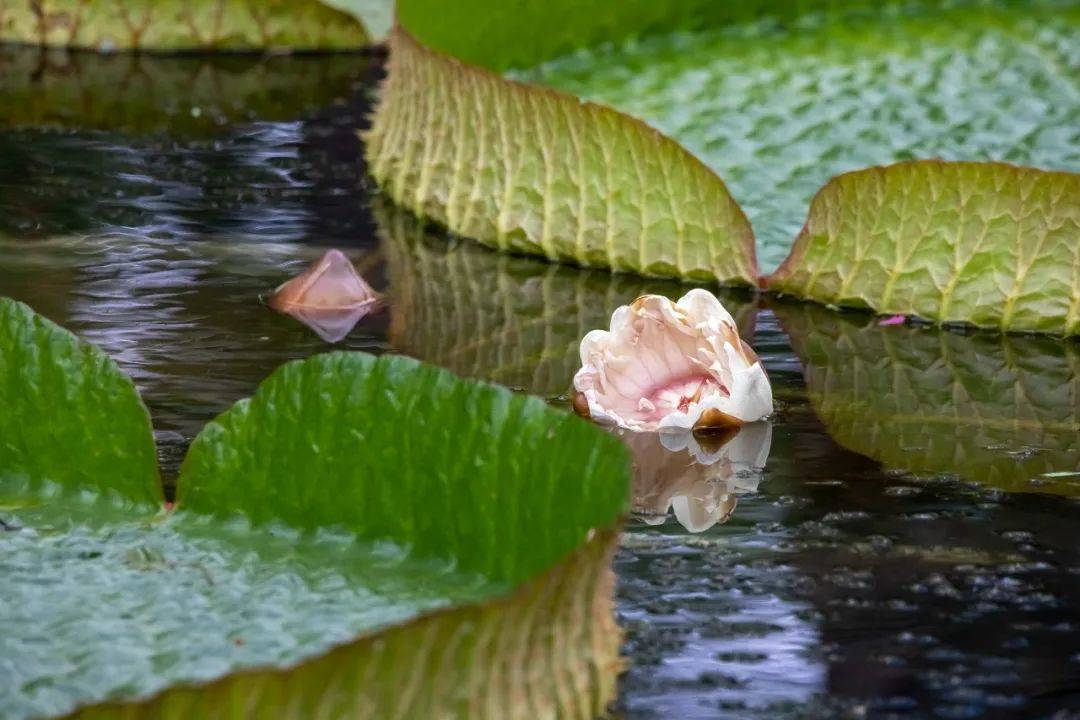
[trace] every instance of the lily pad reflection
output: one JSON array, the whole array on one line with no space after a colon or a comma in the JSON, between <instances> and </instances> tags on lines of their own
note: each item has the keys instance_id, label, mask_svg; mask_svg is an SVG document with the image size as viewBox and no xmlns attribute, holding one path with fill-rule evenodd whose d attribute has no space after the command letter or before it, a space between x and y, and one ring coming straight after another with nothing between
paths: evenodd
<instances>
[{"instance_id":1,"label":"lily pad reflection","mask_svg":"<svg viewBox=\"0 0 1080 720\"><path fill-rule=\"evenodd\" d=\"M304 55L188 55L104 54L8 45L0 48L0 77L4 77L5 101L0 107L0 128L43 127L104 130L137 133L167 132L173 137L205 137L221 131L230 123L260 120L295 120L348 96L372 65L369 56L341 54L323 58Z\"/></svg>"},{"instance_id":2,"label":"lily pad reflection","mask_svg":"<svg viewBox=\"0 0 1080 720\"><path fill-rule=\"evenodd\" d=\"M573 375L580 366L580 339L591 329L607 327L612 311L643 294L654 293L676 298L684 295L690 286L678 283L576 268L491 251L474 243L447 239L437 232L430 231L409 214L385 204L375 207L390 283L390 343L395 350L446 367L460 375L492 381L544 397L562 396L569 391ZM711 289L731 312L743 337L752 337L756 309L749 294Z\"/></svg>"},{"instance_id":3,"label":"lily pad reflection","mask_svg":"<svg viewBox=\"0 0 1080 720\"><path fill-rule=\"evenodd\" d=\"M1080 343L1044 337L959 332L914 325L881 326L875 317L839 313L808 305L781 304L775 309L803 366L809 397L818 416L840 444L892 467L918 474L953 475L1009 491L1036 491L1080 496Z\"/></svg>"}]
</instances>

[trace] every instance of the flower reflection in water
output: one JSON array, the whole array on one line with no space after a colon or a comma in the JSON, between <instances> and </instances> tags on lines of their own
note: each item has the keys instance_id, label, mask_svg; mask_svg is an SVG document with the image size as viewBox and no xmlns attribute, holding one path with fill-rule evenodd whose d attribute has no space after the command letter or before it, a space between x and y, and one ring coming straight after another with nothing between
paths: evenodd
<instances>
[{"instance_id":1,"label":"flower reflection in water","mask_svg":"<svg viewBox=\"0 0 1080 720\"><path fill-rule=\"evenodd\" d=\"M672 510L677 521L690 532L699 533L728 520L735 509L739 496L756 491L771 447L772 428L770 423L761 421L719 432L699 433L679 431L644 432L616 431L631 450L634 462L632 495L635 514L651 526L663 523Z\"/></svg>"}]
</instances>

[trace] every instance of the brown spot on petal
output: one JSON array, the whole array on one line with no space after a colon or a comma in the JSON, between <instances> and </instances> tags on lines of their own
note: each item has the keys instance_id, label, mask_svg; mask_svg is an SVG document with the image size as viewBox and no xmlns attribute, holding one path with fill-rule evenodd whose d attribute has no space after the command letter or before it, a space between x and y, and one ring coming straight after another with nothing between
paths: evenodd
<instances>
[{"instance_id":1,"label":"brown spot on petal","mask_svg":"<svg viewBox=\"0 0 1080 720\"><path fill-rule=\"evenodd\" d=\"M322 257L301 274L278 287L267 303L276 311L290 315L306 324L327 342L337 342L345 337L361 318L382 308L381 298L359 274L346 256L335 248L327 251Z\"/></svg>"},{"instance_id":2,"label":"brown spot on petal","mask_svg":"<svg viewBox=\"0 0 1080 720\"><path fill-rule=\"evenodd\" d=\"M743 421L738 418L720 411L714 408L709 408L703 412L694 427L695 431L703 429L733 428L737 429L743 425Z\"/></svg>"},{"instance_id":3,"label":"brown spot on petal","mask_svg":"<svg viewBox=\"0 0 1080 720\"><path fill-rule=\"evenodd\" d=\"M586 418L590 418L590 412L588 402L584 394L580 392L578 392L573 395L572 404L573 410L579 415Z\"/></svg>"}]
</instances>

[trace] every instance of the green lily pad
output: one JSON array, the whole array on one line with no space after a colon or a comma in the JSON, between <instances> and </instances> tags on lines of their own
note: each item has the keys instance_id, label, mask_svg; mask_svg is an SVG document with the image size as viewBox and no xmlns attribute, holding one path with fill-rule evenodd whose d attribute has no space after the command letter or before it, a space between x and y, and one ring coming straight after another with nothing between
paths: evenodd
<instances>
[{"instance_id":1,"label":"green lily pad","mask_svg":"<svg viewBox=\"0 0 1080 720\"><path fill-rule=\"evenodd\" d=\"M883 326L864 315L836 313L814 305L782 303L774 308L803 364L808 393L815 410L831 436L846 447L895 468L922 475L949 474L1009 491L1080 495L1080 344L1044 337L955 332L926 326L899 325Z\"/></svg>"},{"instance_id":2,"label":"green lily pad","mask_svg":"<svg viewBox=\"0 0 1080 720\"><path fill-rule=\"evenodd\" d=\"M216 55L190 55L104 54L0 45L0 72L7 101L0 106L0 127L55 127L136 132L167 132L173 136L204 136L232 122L297 119L349 95L353 82L369 67L369 58L341 53L333 56L224 54Z\"/></svg>"},{"instance_id":3,"label":"green lily pad","mask_svg":"<svg viewBox=\"0 0 1080 720\"><path fill-rule=\"evenodd\" d=\"M369 169L387 194L400 205L455 232L501 250L541 256L550 260L652 276L745 285L756 284L757 270L750 225L719 177L678 145L646 125L613 110L503 78L430 49L399 26L391 33L388 75L366 144Z\"/></svg>"},{"instance_id":4,"label":"green lily pad","mask_svg":"<svg viewBox=\"0 0 1080 720\"><path fill-rule=\"evenodd\" d=\"M500 388L465 381L407 358L338 353L284 365L247 399L211 423L196 440L182 469L177 512L157 518L158 504L85 503L119 489L138 496L116 475L82 476L97 451L123 470L125 455L115 443L84 450L78 433L103 429L95 406L71 405L73 427L26 423L33 415L19 409L25 436L43 435L72 452L56 453L74 495L54 494L34 473L59 471L0 456L0 493L6 529L0 535L6 581L0 585L0 657L20 659L6 666L0 701L13 719L73 713L79 717L232 718L239 704L256 714L289 712L307 718L318 708L333 715L426 717L437 710L449 717L527 717L535 710L585 718L598 714L613 695L620 636L613 617L610 560L628 493L628 459L617 441L581 420ZM100 366L103 356L14 303L4 304L0 381L6 399L36 392L39 374L76 398L83 367L53 348L65 341ZM150 435L144 411L127 429ZM156 476L139 487L157 493ZM28 357L45 369L26 373ZM534 462L553 448L556 457Z\"/></svg>"},{"instance_id":5,"label":"green lily pad","mask_svg":"<svg viewBox=\"0 0 1080 720\"><path fill-rule=\"evenodd\" d=\"M107 500L145 510L160 507L161 500L154 441L148 412L133 384L104 353L39 315L23 304L0 296L0 424L0 493L6 506L35 498L107 495Z\"/></svg>"},{"instance_id":6,"label":"green lily pad","mask_svg":"<svg viewBox=\"0 0 1080 720\"><path fill-rule=\"evenodd\" d=\"M265 0L255 3L238 0L89 0L36 0L32 2L7 3L0 11L0 41L99 50L188 50L205 49L230 51L260 49L331 50L354 49L367 44L363 25L350 14L315 0Z\"/></svg>"},{"instance_id":7,"label":"green lily pad","mask_svg":"<svg viewBox=\"0 0 1080 720\"><path fill-rule=\"evenodd\" d=\"M520 584L578 546L590 528L613 525L625 508L627 491L623 448L577 417L550 408L537 398L516 395L495 386L464 382L447 371L402 357L375 357L361 353L332 353L283 366L262 384L251 401L243 401L211 423L194 442L181 469L177 504L192 511L229 516L239 511L255 523L277 521L308 530L339 527L360 537L408 544L415 555L453 560L458 569L484 573L495 580ZM574 507L555 505L550 498L575 496ZM561 451L541 463L528 461L556 447Z\"/></svg>"},{"instance_id":8,"label":"green lily pad","mask_svg":"<svg viewBox=\"0 0 1080 720\"><path fill-rule=\"evenodd\" d=\"M1004 330L1038 331L1069 335L1080 334L1080 174L1042 171L995 163L954 163L918 161L846 174L830 182L814 199L808 220L788 260L770 279L770 288L834 305L870 308L883 313L910 314L943 323L962 322Z\"/></svg>"},{"instance_id":9,"label":"green lily pad","mask_svg":"<svg viewBox=\"0 0 1080 720\"><path fill-rule=\"evenodd\" d=\"M443 234L428 230L410 214L381 202L375 212L390 279L390 343L396 350L450 369L462 376L491 381L549 399L568 396L573 376L580 367L580 341L589 330L607 328L614 310L649 292L676 299L687 292L688 286L673 282L570 268L532 258L499 253L470 242L447 241ZM743 337L752 337L757 308L751 294L734 290L716 292L736 320Z\"/></svg>"},{"instance_id":10,"label":"green lily pad","mask_svg":"<svg viewBox=\"0 0 1080 720\"><path fill-rule=\"evenodd\" d=\"M399 5L400 24L428 48L501 73L513 67L508 79L403 50L401 73L391 74L386 101L376 115L375 149L382 151L376 177L394 200L463 234L491 244L562 258L562 251L535 247L542 207L578 212L588 233L610 228L627 245L642 237L654 257L670 251L681 236L668 227L658 236L645 233L626 218L644 205L650 217L674 218L633 195L639 179L620 159L633 157L634 144L622 145L631 117L640 118L682 146L722 178L753 224L761 266L772 271L788 252L815 191L840 172L919 157L959 160L994 160L1061 170L1080 170L1074 119L1080 112L1075 69L1080 38L1080 4L1073 2L966 2L946 4L891 2L706 3L693 0L671 3L537 3L521 7L476 0L441 9L430 0L403 0ZM394 98L445 76L465 84L446 100L433 99L417 114L400 113ZM590 127L590 137L614 145L600 163L592 162L588 144L571 142L580 125L549 117L549 106ZM651 164L644 175L657 197L670 197L674 209L698 198L682 184L666 188ZM742 240L732 241L729 224L713 223L708 241L736 256ZM468 213L454 182L445 183L443 164L455 167L452 177L470 179ZM587 102L559 103L541 85L616 109L614 115ZM633 263L617 252L613 262L588 263L647 273L648 263ZM531 194L503 180L501 164L532 183ZM585 199L599 194L597 208L613 207L611 218L573 194L583 186ZM502 237L519 227L527 238L518 244ZM510 205L499 200L497 188L509 188ZM461 131L455 113L478 130ZM715 279L737 282L726 269ZM453 105L458 98L483 110ZM532 170L552 166L547 176ZM506 125L505 138L492 130ZM512 99L522 108L505 110Z\"/></svg>"}]
</instances>

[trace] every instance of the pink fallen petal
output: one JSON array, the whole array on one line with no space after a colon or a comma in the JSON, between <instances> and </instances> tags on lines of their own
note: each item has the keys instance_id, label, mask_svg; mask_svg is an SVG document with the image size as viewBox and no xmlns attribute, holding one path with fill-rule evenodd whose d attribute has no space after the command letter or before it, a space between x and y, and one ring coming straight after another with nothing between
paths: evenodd
<instances>
[{"instance_id":1,"label":"pink fallen petal","mask_svg":"<svg viewBox=\"0 0 1080 720\"><path fill-rule=\"evenodd\" d=\"M878 326L888 326L904 324L907 319L906 315L898 314L883 319L878 322Z\"/></svg>"},{"instance_id":2,"label":"pink fallen petal","mask_svg":"<svg viewBox=\"0 0 1080 720\"><path fill-rule=\"evenodd\" d=\"M344 338L363 317L381 308L381 298L359 274L345 255L336 249L331 249L301 274L279 286L269 300L269 306L278 311L292 316L307 325L326 342L335 343Z\"/></svg>"},{"instance_id":3,"label":"pink fallen petal","mask_svg":"<svg viewBox=\"0 0 1080 720\"><path fill-rule=\"evenodd\" d=\"M592 330L583 338L580 349L582 366L574 377L574 407L579 413L598 421L637 431L733 426L759 420L773 411L771 387L761 364L753 350L739 337L734 320L715 296L703 289L693 289L676 303L660 295L643 295L628 306L619 307L612 316L609 330Z\"/></svg>"}]
</instances>

